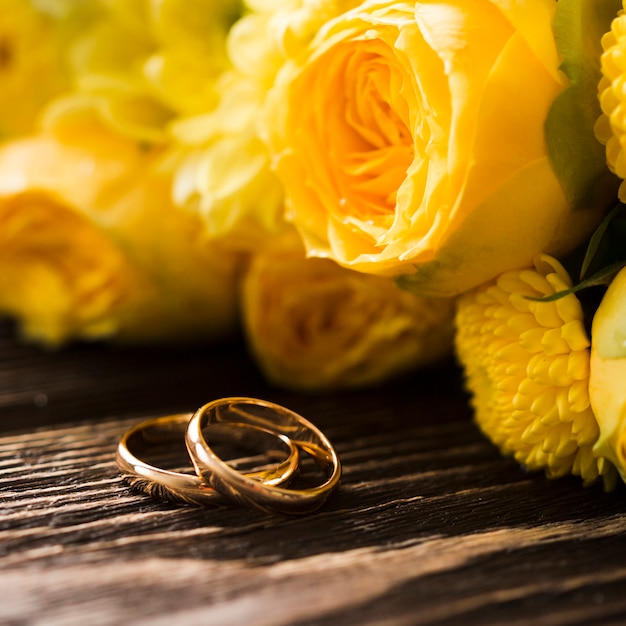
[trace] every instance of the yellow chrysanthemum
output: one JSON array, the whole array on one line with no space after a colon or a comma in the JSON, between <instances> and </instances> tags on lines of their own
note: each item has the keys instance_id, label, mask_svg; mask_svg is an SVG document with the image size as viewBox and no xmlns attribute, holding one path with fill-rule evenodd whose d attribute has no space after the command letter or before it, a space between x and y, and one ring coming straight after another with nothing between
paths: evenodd
<instances>
[{"instance_id":1,"label":"yellow chrysanthemum","mask_svg":"<svg viewBox=\"0 0 626 626\"><path fill-rule=\"evenodd\" d=\"M58 27L51 16L37 10L27 0L0 0L0 139L31 131L42 107L51 96L55 96L67 86L63 67Z\"/></svg>"},{"instance_id":2,"label":"yellow chrysanthemum","mask_svg":"<svg viewBox=\"0 0 626 626\"><path fill-rule=\"evenodd\" d=\"M600 103L603 113L597 122L595 130L596 136L600 142L606 145L607 164L612 171L622 179L626 179L626 60L626 15L625 11L620 11L617 17L613 20L610 31L603 36L601 43L604 51L601 57L602 78L598 86ZM626 202L626 184L622 183L619 192L619 197L622 202Z\"/></svg>"},{"instance_id":3,"label":"yellow chrysanthemum","mask_svg":"<svg viewBox=\"0 0 626 626\"><path fill-rule=\"evenodd\" d=\"M98 0L100 15L71 46L71 65L75 88L73 93L55 103L48 113L48 122L52 123L61 116L67 116L87 102L117 131L146 142L165 142L168 137L168 125L179 116L191 115L211 110L218 102L219 92L215 82L228 66L225 39L230 25L238 15L240 8L239 0L163 0L156 2L149 0Z\"/></svg>"},{"instance_id":4,"label":"yellow chrysanthemum","mask_svg":"<svg viewBox=\"0 0 626 626\"><path fill-rule=\"evenodd\" d=\"M281 232L284 224L282 186L271 169L270 158L259 127L260 114L277 73L288 58L295 56L313 37L323 24L357 4L357 0L247 0L248 11L229 31L226 44L231 68L219 77L220 102L214 109L200 114L183 116L171 124L176 146L172 160L175 171L175 202L195 211L203 217L207 232L213 238L228 237L229 244L239 248L257 250L270 236Z\"/></svg>"},{"instance_id":5,"label":"yellow chrysanthemum","mask_svg":"<svg viewBox=\"0 0 626 626\"><path fill-rule=\"evenodd\" d=\"M173 197L176 204L196 213L202 217L208 237L226 239L231 247L255 250L267 240L269 234L273 234L281 229L283 200L281 184L271 171L269 157L265 146L256 133L256 120L262 98L255 86L230 73L222 82L223 90L221 101L215 110L205 115L183 119L172 127L176 142L172 149L170 161L174 175Z\"/></svg>"},{"instance_id":6,"label":"yellow chrysanthemum","mask_svg":"<svg viewBox=\"0 0 626 626\"><path fill-rule=\"evenodd\" d=\"M577 297L571 294L551 302L540 302L529 299L548 296L572 286L568 274L558 261L546 255L538 255L533 268L507 272L497 279L462 296L458 302L456 347L458 356L465 369L466 385L471 394L477 423L484 432L506 455L510 455L530 470L544 469L549 477L559 477L571 472L589 483L601 475L607 486L612 486L616 476L614 467L608 460L594 455L592 448L599 435L598 426L590 405L588 386L589 368L589 340L584 326L582 308Z\"/></svg>"}]
</instances>

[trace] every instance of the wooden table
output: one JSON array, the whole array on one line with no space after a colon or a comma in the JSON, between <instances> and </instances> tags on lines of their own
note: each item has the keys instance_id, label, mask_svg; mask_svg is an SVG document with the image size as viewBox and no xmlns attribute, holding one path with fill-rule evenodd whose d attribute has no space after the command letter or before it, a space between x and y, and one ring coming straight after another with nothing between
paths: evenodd
<instances>
[{"instance_id":1,"label":"wooden table","mask_svg":"<svg viewBox=\"0 0 626 626\"><path fill-rule=\"evenodd\" d=\"M626 624L626 488L607 494L598 486L584 489L576 478L550 481L539 475L529 475L500 455L472 423L458 372L452 365L374 390L307 396L267 387L239 345L185 349L117 349L93 344L50 353L16 342L9 324L0 324L0 621L8 625L181 624L255 625L448 624ZM215 397L244 394L276 401L306 415L329 435L344 462L343 486L318 513L303 518L283 518L238 508L204 509L161 503L128 489L113 464L116 444L125 429L144 417L191 410Z\"/></svg>"}]
</instances>

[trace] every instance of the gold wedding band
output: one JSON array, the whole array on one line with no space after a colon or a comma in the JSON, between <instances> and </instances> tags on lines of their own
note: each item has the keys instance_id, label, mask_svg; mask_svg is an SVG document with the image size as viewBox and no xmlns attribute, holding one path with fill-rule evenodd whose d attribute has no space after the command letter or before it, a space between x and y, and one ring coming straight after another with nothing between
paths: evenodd
<instances>
[{"instance_id":1,"label":"gold wedding band","mask_svg":"<svg viewBox=\"0 0 626 626\"><path fill-rule=\"evenodd\" d=\"M188 422L185 439L188 451L197 473L203 482L236 502L268 512L283 514L305 514L317 510L326 500L339 483L341 475L341 466L338 456L330 442L323 433L308 421L296 413L282 406L263 400L241 397L231 397L210 402L196 411ZM296 489L264 484L233 469L216 454L203 435L203 429L213 424L231 424L241 422L284 435L301 450L309 454L326 475L323 483L310 488Z\"/></svg>"},{"instance_id":2,"label":"gold wedding band","mask_svg":"<svg viewBox=\"0 0 626 626\"><path fill-rule=\"evenodd\" d=\"M202 505L216 505L227 501L222 495L206 483L197 475L160 468L148 463L140 457L158 443L172 443L176 441L182 444L183 435L192 414L187 413L149 419L128 430L123 436L118 445L116 459L117 465L127 482L133 487L158 499ZM246 476L253 482L270 486L283 484L291 478L298 469L300 460L298 448L285 436L256 422L243 419L229 423L228 428L211 429L212 439L226 440L231 443L246 443L246 439L252 439L256 442L263 437L270 437L280 443L281 450L267 450L266 456L278 456L285 459L259 470L246 472Z\"/></svg>"}]
</instances>

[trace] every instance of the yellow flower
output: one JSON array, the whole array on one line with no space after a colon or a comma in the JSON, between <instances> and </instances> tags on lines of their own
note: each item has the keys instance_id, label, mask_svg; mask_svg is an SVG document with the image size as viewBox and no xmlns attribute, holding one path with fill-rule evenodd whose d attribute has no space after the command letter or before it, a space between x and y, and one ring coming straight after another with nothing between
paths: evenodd
<instances>
[{"instance_id":1,"label":"yellow flower","mask_svg":"<svg viewBox=\"0 0 626 626\"><path fill-rule=\"evenodd\" d=\"M200 114L181 117L172 124L172 133L176 142L172 156L175 180L175 201L181 206L195 211L203 217L208 237L228 239L229 245L237 248L253 250L271 243L270 238L281 233L284 228L284 207L282 186L270 167L270 160L266 145L259 136L258 118L276 74L288 56L294 55L309 42L323 23L355 4L357 0L249 0L250 11L234 24L228 33L227 48L232 68L221 75L219 81L220 101L215 108Z\"/></svg>"},{"instance_id":2,"label":"yellow flower","mask_svg":"<svg viewBox=\"0 0 626 626\"><path fill-rule=\"evenodd\" d=\"M277 233L284 227L282 186L270 170L267 149L256 133L256 121L261 96L253 84L232 75L224 82L221 101L215 110L205 115L182 119L172 127L176 143L171 149L169 162L174 178L173 196L176 204L201 216L207 237L226 241L232 248L253 250L264 245L269 236Z\"/></svg>"},{"instance_id":3,"label":"yellow flower","mask_svg":"<svg viewBox=\"0 0 626 626\"><path fill-rule=\"evenodd\" d=\"M425 299L397 288L390 279L358 273L341 267L329 260L305 258L301 250L297 249L254 256L243 282L242 313L249 343L262 369L270 381L285 387L311 391L320 389L357 387L380 382L393 376L434 362L451 353L453 304L450 299L435 300Z\"/></svg>"},{"instance_id":4,"label":"yellow flower","mask_svg":"<svg viewBox=\"0 0 626 626\"><path fill-rule=\"evenodd\" d=\"M107 337L118 333L127 301L137 306L149 296L150 286L140 270L109 235L82 212L90 206L99 191L122 177L124 165L137 160L137 153L128 147L107 161L102 154L114 146L96 142L102 153L83 154L49 135L10 141L0 151L0 311L18 318L26 336L55 346L74 337L85 338Z\"/></svg>"},{"instance_id":5,"label":"yellow flower","mask_svg":"<svg viewBox=\"0 0 626 626\"><path fill-rule=\"evenodd\" d=\"M328 257L349 268L380 274L417 273L411 283L420 293L446 295L459 293L506 270L525 265L540 251L556 253L581 241L601 216L585 210L573 211L548 157L543 125L551 105L565 86L552 30L556 1L540 0L524 3L495 0L471 2L402 2L387 0L368 0L322 27L308 47L281 68L264 118L277 171L286 188L290 218L303 235L309 255Z\"/></svg>"},{"instance_id":6,"label":"yellow flower","mask_svg":"<svg viewBox=\"0 0 626 626\"><path fill-rule=\"evenodd\" d=\"M141 276L111 239L72 208L65 206L49 194L35 190L0 198L0 312L18 318L25 336L54 346L73 337L90 338L106 337L117 332L119 322L115 313L123 301L143 291Z\"/></svg>"},{"instance_id":7,"label":"yellow flower","mask_svg":"<svg viewBox=\"0 0 626 626\"><path fill-rule=\"evenodd\" d=\"M254 81L268 88L273 84L276 75L287 58L296 56L313 38L324 24L359 4L361 0L281 0L277 2L273 0L248 0L247 4L252 9L233 25L228 36L228 46L230 59L237 70Z\"/></svg>"},{"instance_id":8,"label":"yellow flower","mask_svg":"<svg viewBox=\"0 0 626 626\"><path fill-rule=\"evenodd\" d=\"M610 31L603 36L601 43L604 51L601 57L602 78L598 87L601 108L603 112L596 125L596 136L601 143L606 144L606 150L607 162L611 170L622 179L626 179L626 155L623 148L626 143L626 93L624 87L626 83L626 74L623 60L626 53L626 14L621 10L617 17L613 20ZM626 184L622 183L619 190L619 197L622 202L626 202Z\"/></svg>"},{"instance_id":9,"label":"yellow flower","mask_svg":"<svg viewBox=\"0 0 626 626\"><path fill-rule=\"evenodd\" d=\"M41 108L52 96L56 96L67 84L63 66L59 34L56 23L52 17L36 9L28 0L0 0L0 139L32 131Z\"/></svg>"},{"instance_id":10,"label":"yellow flower","mask_svg":"<svg viewBox=\"0 0 626 626\"><path fill-rule=\"evenodd\" d=\"M101 0L95 4L100 8L100 14L71 47L72 73L76 88L72 94L57 101L48 111L47 122L52 125L56 119L70 115L77 105L89 104L117 131L146 142L159 143L167 141L169 124L178 117L211 110L218 101L217 79L228 66L225 43L228 28L239 12L239 0L163 0L156 2L149 0Z\"/></svg>"},{"instance_id":11,"label":"yellow flower","mask_svg":"<svg viewBox=\"0 0 626 626\"><path fill-rule=\"evenodd\" d=\"M159 174L158 155L143 151L138 144L114 135L87 116L73 119L71 126L58 126L58 134L48 133L7 143L0 152L0 310L18 318L28 336L54 345L75 337L111 337L122 340L203 339L218 337L234 328L236 311L235 284L236 258L211 247L201 238L198 219L175 208L169 199L169 180Z\"/></svg>"},{"instance_id":12,"label":"yellow flower","mask_svg":"<svg viewBox=\"0 0 626 626\"><path fill-rule=\"evenodd\" d=\"M548 296L571 286L570 277L557 260L541 254L534 260L534 268L506 272L495 280L461 296L458 301L456 347L458 356L465 369L466 384L471 394L477 423L484 432L506 455L510 455L531 470L544 469L549 477L557 477L572 472L588 483L602 475L608 487L612 485L615 475L612 463L594 453L593 447L598 437L598 426L589 401L589 341L583 322L583 312L579 301L573 293L553 302L539 302L528 299Z\"/></svg>"},{"instance_id":13,"label":"yellow flower","mask_svg":"<svg viewBox=\"0 0 626 626\"><path fill-rule=\"evenodd\" d=\"M624 313L626 302L626 272L623 268L609 286L593 318L591 360L589 380L589 388L591 403L599 424L600 436L595 448L596 453L610 459L617 467L622 477L626 482L626 385L626 317Z\"/></svg>"},{"instance_id":14,"label":"yellow flower","mask_svg":"<svg viewBox=\"0 0 626 626\"><path fill-rule=\"evenodd\" d=\"M133 312L120 335L123 339L138 340L169 339L177 341L189 340L195 343L228 337L236 330L238 318L237 305L237 280L239 273L240 256L205 238L200 217L175 207L171 199L171 177L161 172L159 161L146 164L145 169L124 194L114 198L101 199L96 209L100 223L108 223L111 233L144 271L156 291L157 302Z\"/></svg>"}]
</instances>

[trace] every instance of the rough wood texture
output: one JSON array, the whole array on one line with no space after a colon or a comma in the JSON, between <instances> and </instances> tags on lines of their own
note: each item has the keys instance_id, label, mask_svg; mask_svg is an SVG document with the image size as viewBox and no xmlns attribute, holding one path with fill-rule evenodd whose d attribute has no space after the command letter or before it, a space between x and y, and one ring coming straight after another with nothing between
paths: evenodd
<instances>
[{"instance_id":1,"label":"rough wood texture","mask_svg":"<svg viewBox=\"0 0 626 626\"><path fill-rule=\"evenodd\" d=\"M498 454L473 426L456 370L450 367L379 389L353 393L305 396L266 387L239 347L180 350L114 350L101 346L83 346L51 354L18 344L6 324L0 328L0 468L0 623L9 625L160 624L280 625L423 624L624 624L626 620L626 488L606 495L600 487L583 488L575 478L553 481L525 473ZM128 426L149 415L190 410L214 397L237 394L264 397L298 410L322 428L336 445L345 467L342 488L318 514L287 520L237 508L206 510L160 503L131 491L118 477L113 458L116 442Z\"/></svg>"}]
</instances>

